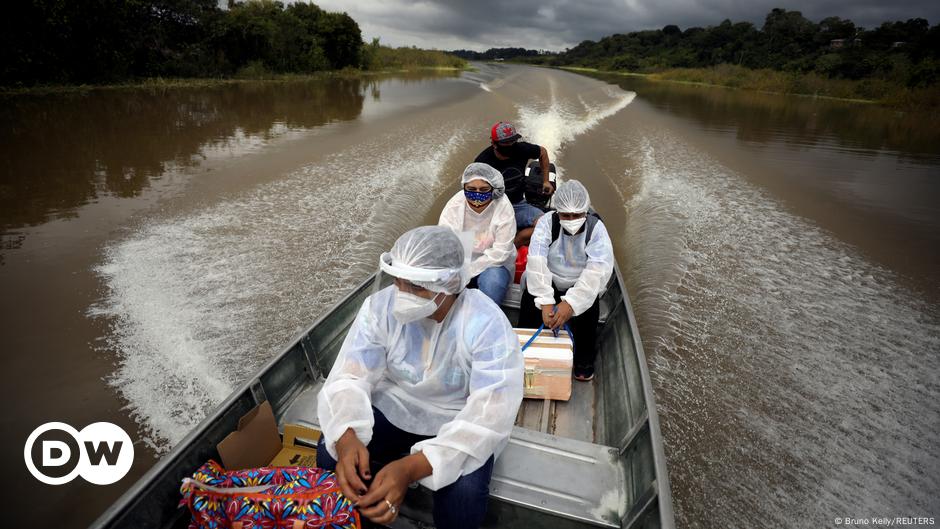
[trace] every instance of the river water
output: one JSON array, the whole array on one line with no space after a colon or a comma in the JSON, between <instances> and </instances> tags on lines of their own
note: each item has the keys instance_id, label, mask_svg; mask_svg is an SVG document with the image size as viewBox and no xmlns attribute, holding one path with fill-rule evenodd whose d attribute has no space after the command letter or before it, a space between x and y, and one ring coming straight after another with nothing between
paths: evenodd
<instances>
[{"instance_id":1,"label":"river water","mask_svg":"<svg viewBox=\"0 0 940 529\"><path fill-rule=\"evenodd\" d=\"M940 516L940 266L940 118L835 101L646 82L629 76L594 79L565 72L506 65L479 65L477 72L232 85L209 89L110 91L6 99L0 110L3 164L0 170L0 273L6 400L2 456L17 478L7 497L41 497L49 504L37 527L84 527L234 388L374 268L378 255L409 227L436 221L440 207L457 188L460 171L486 145L488 126L497 119L514 120L529 140L546 145L565 177L582 179L609 228L637 315L654 382L680 527L829 527L835 517ZM137 459L127 479L99 488L78 481L58 487L40 485L26 474L21 456L26 436L38 425L55 419L79 427L102 419L122 425L136 441Z\"/></svg>"}]
</instances>

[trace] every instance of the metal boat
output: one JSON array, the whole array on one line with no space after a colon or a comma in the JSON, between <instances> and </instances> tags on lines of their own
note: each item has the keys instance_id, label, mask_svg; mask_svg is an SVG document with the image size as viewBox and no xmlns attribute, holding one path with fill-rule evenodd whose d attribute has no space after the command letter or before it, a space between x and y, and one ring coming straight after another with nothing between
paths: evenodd
<instances>
[{"instance_id":1,"label":"metal boat","mask_svg":"<svg viewBox=\"0 0 940 529\"><path fill-rule=\"evenodd\" d=\"M552 528L599 527L627 529L674 529L674 518L662 438L647 366L633 311L617 267L601 303L596 374L593 382L574 382L570 401L524 400L508 445L495 464L490 487L490 503L484 527ZM291 423L318 428L316 397L337 355L346 334L365 298L379 287L390 284L391 278L378 273L359 285L221 404L93 523L92 528L163 529L187 527L190 512L178 507L180 482L211 457L218 459L216 445L237 426L240 417L263 401L270 401L280 428ZM432 527L430 491L419 487L410 490L393 528ZM518 321L519 286L515 285L502 308L512 323ZM307 439L302 441L314 447L318 439Z\"/></svg>"}]
</instances>

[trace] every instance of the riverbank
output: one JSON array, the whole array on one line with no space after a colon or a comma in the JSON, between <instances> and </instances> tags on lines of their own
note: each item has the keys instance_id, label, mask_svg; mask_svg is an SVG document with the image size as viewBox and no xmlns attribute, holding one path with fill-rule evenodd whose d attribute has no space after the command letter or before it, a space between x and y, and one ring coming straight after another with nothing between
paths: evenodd
<instances>
[{"instance_id":1,"label":"riverbank","mask_svg":"<svg viewBox=\"0 0 940 529\"><path fill-rule=\"evenodd\" d=\"M187 88L208 88L249 83L272 83L321 80L333 78L344 79L364 79L384 75L421 72L473 71L468 64L462 67L444 66L390 67L378 70L348 69L301 74L280 74L259 70L242 70L234 77L202 78L169 78L157 77L117 83L103 84L57 85L45 85L29 87L0 87L0 97L7 96L82 93L101 90L161 90Z\"/></svg>"},{"instance_id":2,"label":"riverbank","mask_svg":"<svg viewBox=\"0 0 940 529\"><path fill-rule=\"evenodd\" d=\"M854 80L830 79L814 74L797 74L765 69L755 70L733 65L722 65L711 68L682 68L646 73L578 67L559 67L567 71L642 77L649 80L656 81L715 86L772 93L800 95L881 105L903 109L936 111L940 110L940 86L912 89L877 79Z\"/></svg>"}]
</instances>

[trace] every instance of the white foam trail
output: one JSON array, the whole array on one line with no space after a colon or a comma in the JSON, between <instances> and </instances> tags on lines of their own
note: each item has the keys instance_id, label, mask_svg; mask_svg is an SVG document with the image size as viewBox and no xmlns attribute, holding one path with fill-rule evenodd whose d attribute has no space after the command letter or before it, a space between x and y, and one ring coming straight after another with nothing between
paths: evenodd
<instances>
[{"instance_id":1,"label":"white foam trail","mask_svg":"<svg viewBox=\"0 0 940 529\"><path fill-rule=\"evenodd\" d=\"M378 254L389 246L400 233L416 225L453 176L440 174L446 160L462 143L469 125L424 123L393 131L235 198L193 214L148 224L106 249L106 261L97 270L107 286L106 296L92 311L92 315L109 317L112 327L107 348L117 354L118 368L108 382L126 399L132 416L142 425L145 438L160 450L169 449L242 381L333 302L375 269Z\"/></svg>"},{"instance_id":2,"label":"white foam trail","mask_svg":"<svg viewBox=\"0 0 940 529\"><path fill-rule=\"evenodd\" d=\"M835 516L873 516L877 513L935 512L940 483L940 455L936 433L940 428L940 314L926 302L900 286L891 273L864 260L856 250L781 207L776 201L705 155L665 131L643 139L623 154L638 163L637 173L628 175L621 187L638 178L641 184L627 204L626 246L630 255L628 274L658 390L673 483L684 490L677 505L682 520L708 520L719 526L756 527L828 526Z\"/></svg>"},{"instance_id":3,"label":"white foam trail","mask_svg":"<svg viewBox=\"0 0 940 529\"><path fill-rule=\"evenodd\" d=\"M633 92L628 92L614 86L604 86L602 95L597 102L588 103L579 95L580 108L566 100L559 100L555 80L549 78L550 100L542 103L536 102L518 106L520 131L534 143L544 146L552 158L559 157L564 145L591 129L603 120L617 113L631 103L637 95Z\"/></svg>"},{"instance_id":4,"label":"white foam trail","mask_svg":"<svg viewBox=\"0 0 940 529\"><path fill-rule=\"evenodd\" d=\"M497 67L485 64L479 64L477 71L464 72L460 77L462 80L476 84L483 90L487 92L492 92L502 87L507 82L507 72Z\"/></svg>"}]
</instances>

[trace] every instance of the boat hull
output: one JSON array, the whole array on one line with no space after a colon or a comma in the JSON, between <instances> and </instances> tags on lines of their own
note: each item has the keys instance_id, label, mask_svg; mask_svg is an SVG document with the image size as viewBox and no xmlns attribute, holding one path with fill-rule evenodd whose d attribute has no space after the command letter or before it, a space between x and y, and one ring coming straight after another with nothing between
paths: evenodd
<instances>
[{"instance_id":1,"label":"boat hull","mask_svg":"<svg viewBox=\"0 0 940 529\"><path fill-rule=\"evenodd\" d=\"M648 370L633 313L618 270L602 300L602 317L598 335L597 380L588 395L568 408L547 401L525 404L538 410L542 420L534 428L521 412L509 444L494 468L486 527L573 527L674 528L674 521L663 447ZM232 394L93 523L92 528L186 528L190 514L178 508L180 482L209 458L219 458L215 445L237 427L239 418L265 399L270 402L280 425L291 422L316 426L314 399L363 300L390 279L375 275L363 282ZM410 491L397 526L406 527L413 522L430 523L430 492L420 487ZM576 423L581 415L595 417L588 423ZM505 310L511 321L516 317L516 309Z\"/></svg>"}]
</instances>

